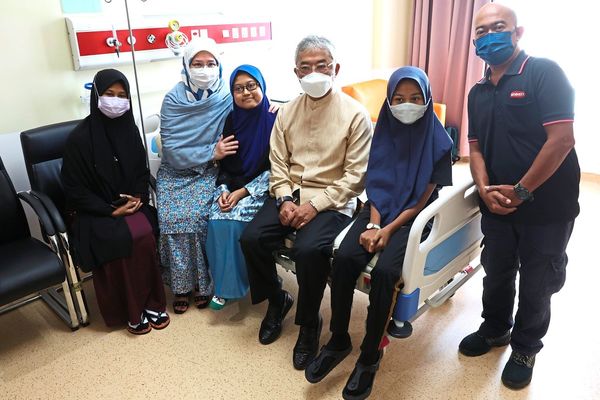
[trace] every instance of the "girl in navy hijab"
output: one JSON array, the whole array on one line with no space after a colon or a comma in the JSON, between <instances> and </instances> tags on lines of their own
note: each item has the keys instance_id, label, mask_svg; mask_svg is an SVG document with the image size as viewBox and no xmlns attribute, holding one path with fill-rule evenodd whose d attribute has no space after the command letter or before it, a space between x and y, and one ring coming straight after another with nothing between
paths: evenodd
<instances>
[{"instance_id":1,"label":"girl in navy hijab","mask_svg":"<svg viewBox=\"0 0 600 400\"><path fill-rule=\"evenodd\" d=\"M318 356L306 369L306 377L309 382L319 382L352 351L352 345L348 331L354 288L359 275L375 254L379 252L379 257L371 275L371 286L365 336L361 345L361 353L343 391L344 399L364 399L370 394L375 376L382 356L381 343L401 280L401 270L412 223L420 211L437 198L437 192L441 186L451 185L451 140L434 113L429 80L423 71L415 67L403 67L393 73L388 83L387 97L382 106L373 136L366 180L367 202L342 242L333 262L331 296L332 306L331 339ZM424 232L423 239L429 234L430 227Z\"/></svg>"},{"instance_id":2,"label":"girl in navy hijab","mask_svg":"<svg viewBox=\"0 0 600 400\"><path fill-rule=\"evenodd\" d=\"M239 238L245 227L262 206L268 195L268 185L270 172L269 153L269 141L276 114L270 111L271 106L266 96L266 84L260 71L256 67L249 65L241 65L233 71L230 80L230 90L234 100L233 109L225 122L224 139L232 135L239 144L236 154L225 157L220 163L220 171L217 180L217 187L209 219L207 245L207 255L215 292L209 307L220 310L228 300L244 297L249 289L245 260L239 244Z\"/></svg>"}]
</instances>

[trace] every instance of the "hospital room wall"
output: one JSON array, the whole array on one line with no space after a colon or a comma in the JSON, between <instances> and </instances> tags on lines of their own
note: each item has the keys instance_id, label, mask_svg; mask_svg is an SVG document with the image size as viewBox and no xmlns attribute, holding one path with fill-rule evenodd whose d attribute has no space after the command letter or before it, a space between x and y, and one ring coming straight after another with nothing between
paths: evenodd
<instances>
[{"instance_id":1,"label":"hospital room wall","mask_svg":"<svg viewBox=\"0 0 600 400\"><path fill-rule=\"evenodd\" d=\"M269 97L281 100L291 99L301 91L293 71L295 45L306 34L318 34L330 38L337 46L336 56L342 67L338 79L340 85L376 77L387 78L392 67L405 64L405 59L382 58L381 54L387 51L404 52L401 42L407 37L408 25L395 29L383 26L382 18L391 5L400 12L407 7L397 7L396 0L307 0L297 3L275 0L253 0L250 7L246 0L232 0L217 2L199 2L195 0L180 0L176 2L128 0L134 29L136 16L165 16L165 26L171 18L180 15L198 15L204 19L212 12L229 17L236 22L242 22L251 16L272 22L273 41L223 46L224 77L228 77L234 67L243 63L251 63L261 68L267 80ZM28 190L29 186L19 140L21 131L53 123L83 118L89 113L89 105L80 102L84 84L91 81L98 69L75 71L63 12L60 0L2 0L0 7L0 51L2 55L2 64L0 72L0 155L17 190ZM180 58L149 63L138 63L138 74L144 115L159 112L164 95L180 78L181 63ZM101 1L103 12L98 15L103 21L125 16L124 0L114 0L109 4ZM391 49L385 51L382 40L374 40L374 26L387 35L397 35L396 43L385 42ZM132 66L120 65L116 68L126 73L134 90L134 75ZM33 214L26 208L31 230L39 237L39 227ZM411 0L398 0L399 3L411 4ZM137 114L136 98L133 111ZM406 15L398 20L405 21Z\"/></svg>"},{"instance_id":2,"label":"hospital room wall","mask_svg":"<svg viewBox=\"0 0 600 400\"><path fill-rule=\"evenodd\" d=\"M391 58L382 54L384 48L389 48L389 41L374 40L374 35L395 33L399 43L408 35L381 22L381 16L373 15L378 7L393 0L371 0L336 1L304 0L299 8L291 12L289 3L271 0L254 0L250 9L244 0L223 2L220 12L242 22L245 16L263 16L272 22L273 41L223 46L224 76L228 77L233 68L242 63L252 63L260 67L267 79L269 96L287 101L301 91L293 72L295 44L306 34L319 34L330 38L337 46L337 57L341 65L339 83L343 84L378 76L386 78L390 68L405 62L403 45L395 48L400 57ZM89 106L81 102L79 97L84 93L83 84L91 81L98 69L74 71L65 21L59 0L29 2L18 0L4 0L2 5L0 33L4 39L0 45L3 56L1 79L4 95L0 97L0 108L3 116L0 120L0 134L12 133L47 124L85 117L89 111ZM144 115L158 111L165 93L179 80L181 67L179 59L137 64ZM163 3L129 0L131 12L151 15L164 12L167 8ZM172 16L184 12L199 12L197 0L183 0L167 7ZM133 86L134 75L132 66L120 65L116 67L126 74ZM112 1L111 7L121 7L124 16L123 1ZM408 0L398 2L410 4Z\"/></svg>"}]
</instances>

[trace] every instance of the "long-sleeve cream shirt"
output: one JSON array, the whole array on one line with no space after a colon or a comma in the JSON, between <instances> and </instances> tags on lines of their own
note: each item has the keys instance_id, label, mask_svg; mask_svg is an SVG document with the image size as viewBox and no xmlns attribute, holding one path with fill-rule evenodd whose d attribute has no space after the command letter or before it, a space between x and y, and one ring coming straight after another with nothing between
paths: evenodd
<instances>
[{"instance_id":1,"label":"long-sleeve cream shirt","mask_svg":"<svg viewBox=\"0 0 600 400\"><path fill-rule=\"evenodd\" d=\"M270 193L277 198L283 196L290 196L296 189L300 189L300 204L311 201L319 212L330 209L347 211L349 203L354 204L356 198L363 190L373 128L367 111L360 103L339 90L333 89L330 94L321 99L315 100L304 94L284 105L278 112L270 140L270 160L271 164Z\"/></svg>"}]
</instances>

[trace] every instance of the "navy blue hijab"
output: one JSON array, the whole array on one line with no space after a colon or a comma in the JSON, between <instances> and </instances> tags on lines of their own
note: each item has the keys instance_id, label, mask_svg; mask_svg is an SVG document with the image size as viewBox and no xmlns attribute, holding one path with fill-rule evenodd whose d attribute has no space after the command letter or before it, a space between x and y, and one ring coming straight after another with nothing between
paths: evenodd
<instances>
[{"instance_id":1,"label":"navy blue hijab","mask_svg":"<svg viewBox=\"0 0 600 400\"><path fill-rule=\"evenodd\" d=\"M236 155L231 157L237 157L241 160L243 177L248 177L253 176L263 163L265 155L269 150L269 141L276 114L269 112L270 104L266 94L266 83L259 69L251 65L241 65L232 72L230 79L230 90L233 96L233 85L236 77L240 72L244 72L248 74L258 82L263 94L263 98L260 104L256 107L252 109L243 109L233 103L232 119L233 123L233 130L235 137L239 142L239 146Z\"/></svg>"},{"instance_id":2,"label":"navy blue hijab","mask_svg":"<svg viewBox=\"0 0 600 400\"><path fill-rule=\"evenodd\" d=\"M452 141L434 113L428 76L419 68L409 66L398 69L391 75L387 89L387 97L382 106L376 125L372 141L366 179L366 189L368 198L381 215L382 226L389 224L403 211L417 204L430 182L435 164L451 149ZM413 79L421 89L427 106L424 116L411 125L403 124L392 115L389 106L397 86L404 79Z\"/></svg>"}]
</instances>

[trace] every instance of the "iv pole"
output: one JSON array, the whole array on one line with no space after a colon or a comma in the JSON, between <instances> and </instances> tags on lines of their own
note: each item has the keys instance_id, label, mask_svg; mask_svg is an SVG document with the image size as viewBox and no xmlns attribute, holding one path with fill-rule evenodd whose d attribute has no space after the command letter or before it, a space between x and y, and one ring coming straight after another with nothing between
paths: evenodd
<instances>
[{"instance_id":1,"label":"iv pole","mask_svg":"<svg viewBox=\"0 0 600 400\"><path fill-rule=\"evenodd\" d=\"M133 66L134 72L134 76L136 87L136 91L140 116L140 120L142 133L143 143L145 150L145 155L146 165L149 170L150 167L148 153L148 146L145 131L144 119L144 115L142 111L142 106L139 85L136 62L135 55L135 41L132 30L130 21L130 17L128 7L128 0L124 0L129 34L129 40L131 48ZM151 194L152 203L156 205L156 200L155 195L152 190L150 196ZM112 0L105 0L106 4L112 2ZM147 0L142 0L140 1L144 2ZM119 40L116 37L115 40Z\"/></svg>"}]
</instances>

